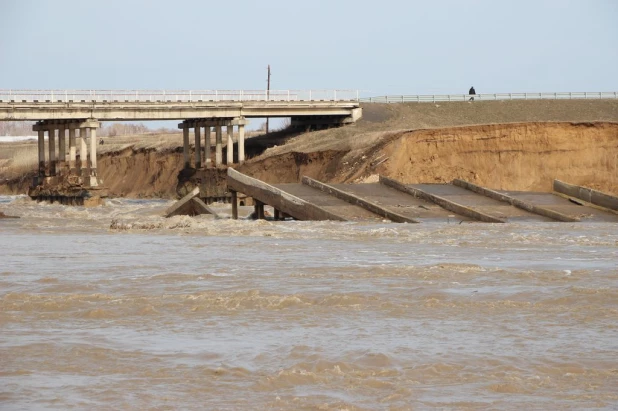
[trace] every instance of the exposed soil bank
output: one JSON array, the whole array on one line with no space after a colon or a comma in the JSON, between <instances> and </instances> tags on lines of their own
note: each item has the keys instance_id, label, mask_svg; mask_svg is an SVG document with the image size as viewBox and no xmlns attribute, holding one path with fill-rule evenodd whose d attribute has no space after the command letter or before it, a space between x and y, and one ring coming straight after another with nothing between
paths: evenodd
<instances>
[{"instance_id":1,"label":"exposed soil bank","mask_svg":"<svg viewBox=\"0 0 618 411\"><path fill-rule=\"evenodd\" d=\"M494 189L550 191L554 178L612 193L618 193L618 123L521 123L472 126L398 132L386 136L378 143L353 155L345 151L306 153L287 153L254 160L241 167L240 171L272 183L297 182L300 174L331 182L375 181L380 174L408 183L444 183L456 178L466 179Z\"/></svg>"},{"instance_id":2,"label":"exposed soil bank","mask_svg":"<svg viewBox=\"0 0 618 411\"><path fill-rule=\"evenodd\" d=\"M448 182L455 178L463 178L491 188L500 189L539 191L551 191L553 179L558 179L608 192L618 193L618 123L525 123L521 124L491 125L418 131L404 134L388 143L380 152L390 158L377 168L376 172L410 183Z\"/></svg>"},{"instance_id":3,"label":"exposed soil bank","mask_svg":"<svg viewBox=\"0 0 618 411\"><path fill-rule=\"evenodd\" d=\"M136 150L129 148L120 152L103 154L99 160L99 174L108 190L110 197L150 197L175 198L178 173L183 169L184 163L182 148L159 151L152 149L142 149Z\"/></svg>"},{"instance_id":4,"label":"exposed soil bank","mask_svg":"<svg viewBox=\"0 0 618 411\"><path fill-rule=\"evenodd\" d=\"M288 140L286 144L272 147L238 167L239 171L271 183L296 182L304 175L328 182L376 181L378 173L409 183L447 182L455 178L462 178L496 189L530 190L549 191L554 178L612 193L618 195L618 101L608 100L588 101L519 101L419 104L364 104L364 117L358 124L342 128L306 133ZM129 148L101 154L99 160L99 173L112 196L174 198L178 172L183 168L182 148L143 147L143 139L136 137L142 144L141 149ZM0 187L0 193L26 193L30 178L20 178Z\"/></svg>"}]
</instances>

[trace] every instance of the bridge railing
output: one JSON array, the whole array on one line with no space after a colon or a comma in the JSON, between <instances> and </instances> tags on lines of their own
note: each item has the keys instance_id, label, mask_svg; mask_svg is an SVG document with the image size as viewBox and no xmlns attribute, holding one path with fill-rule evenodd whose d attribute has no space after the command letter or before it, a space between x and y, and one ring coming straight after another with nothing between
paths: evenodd
<instances>
[{"instance_id":1,"label":"bridge railing","mask_svg":"<svg viewBox=\"0 0 618 411\"><path fill-rule=\"evenodd\" d=\"M61 102L65 103L74 102L198 102L219 102L270 101L274 102L313 101L359 101L359 91L355 90L224 90L0 90L0 102Z\"/></svg>"},{"instance_id":2,"label":"bridge railing","mask_svg":"<svg viewBox=\"0 0 618 411\"><path fill-rule=\"evenodd\" d=\"M541 99L545 100L584 99L618 99L618 92L555 92L553 93L545 92L543 93L508 93L486 94L478 94L474 95L464 94L432 95L392 95L373 97L364 97L359 99L360 102L391 103L395 103L416 102L420 103L425 102L443 102L470 101L472 97L476 101L515 100L536 100Z\"/></svg>"}]
</instances>

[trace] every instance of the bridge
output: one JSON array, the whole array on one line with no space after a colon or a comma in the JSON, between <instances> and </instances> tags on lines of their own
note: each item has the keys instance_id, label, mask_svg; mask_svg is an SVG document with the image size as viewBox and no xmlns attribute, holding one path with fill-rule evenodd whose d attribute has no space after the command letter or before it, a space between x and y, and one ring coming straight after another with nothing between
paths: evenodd
<instances>
[{"instance_id":1,"label":"bridge","mask_svg":"<svg viewBox=\"0 0 618 411\"><path fill-rule=\"evenodd\" d=\"M211 132L214 127L216 137L214 166L223 164L222 151L223 127L227 127L227 165L234 162L234 128L237 128L237 157L239 164L245 160L245 127L248 118L281 117L290 117L292 126L330 127L354 122L362 116L359 100L359 92L350 90L130 90L0 90L0 121L37 121L33 128L38 134L39 177L54 176L66 168L73 174L78 175L92 187L97 187L97 144L96 131L102 121L182 120L178 126L183 132L185 166L190 167L190 134L192 128L195 145L195 168L199 169L204 165L211 167ZM45 132L49 140L47 160L45 150ZM80 163L76 161L79 153Z\"/></svg>"},{"instance_id":2,"label":"bridge","mask_svg":"<svg viewBox=\"0 0 618 411\"><path fill-rule=\"evenodd\" d=\"M264 205L273 207L275 221L288 216L298 220L324 220L381 222L385 220L398 223L443 223L480 222L492 223L521 222L618 222L618 197L587 188L570 184L557 180L553 181L553 192L534 192L495 190L463 180L457 179L448 184L406 184L381 175L378 183L342 184L329 184L304 176L300 183L277 184L271 185L229 168L227 172L227 184L232 196L232 218L238 218L237 196L240 192L253 199L255 217L261 219L265 217Z\"/></svg>"}]
</instances>

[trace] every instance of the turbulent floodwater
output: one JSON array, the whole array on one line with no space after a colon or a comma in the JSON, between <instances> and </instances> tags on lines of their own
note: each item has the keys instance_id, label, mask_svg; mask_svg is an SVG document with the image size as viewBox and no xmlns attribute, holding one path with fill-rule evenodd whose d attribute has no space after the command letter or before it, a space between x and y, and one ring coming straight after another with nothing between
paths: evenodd
<instances>
[{"instance_id":1,"label":"turbulent floodwater","mask_svg":"<svg viewBox=\"0 0 618 411\"><path fill-rule=\"evenodd\" d=\"M32 203L23 197L0 197L0 211L23 218L0 221L0 409L432 409L618 409L618 225L575 223L511 224L364 224L321 222L278 222L178 217L166 220L158 215L170 202L114 200L96 209Z\"/></svg>"}]
</instances>

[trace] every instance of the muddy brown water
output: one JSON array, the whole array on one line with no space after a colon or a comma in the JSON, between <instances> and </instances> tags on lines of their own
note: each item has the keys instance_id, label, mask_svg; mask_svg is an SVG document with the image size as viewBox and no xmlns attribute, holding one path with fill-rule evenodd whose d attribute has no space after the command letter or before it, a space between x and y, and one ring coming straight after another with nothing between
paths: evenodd
<instances>
[{"instance_id":1,"label":"muddy brown water","mask_svg":"<svg viewBox=\"0 0 618 411\"><path fill-rule=\"evenodd\" d=\"M164 219L158 215L171 203L162 201L111 200L107 206L94 209L33 203L22 197L0 197L2 211L22 218L0 221L0 410L37 409L523 409L618 409L618 224L608 223L415 224L221 220L208 217Z\"/></svg>"}]
</instances>

